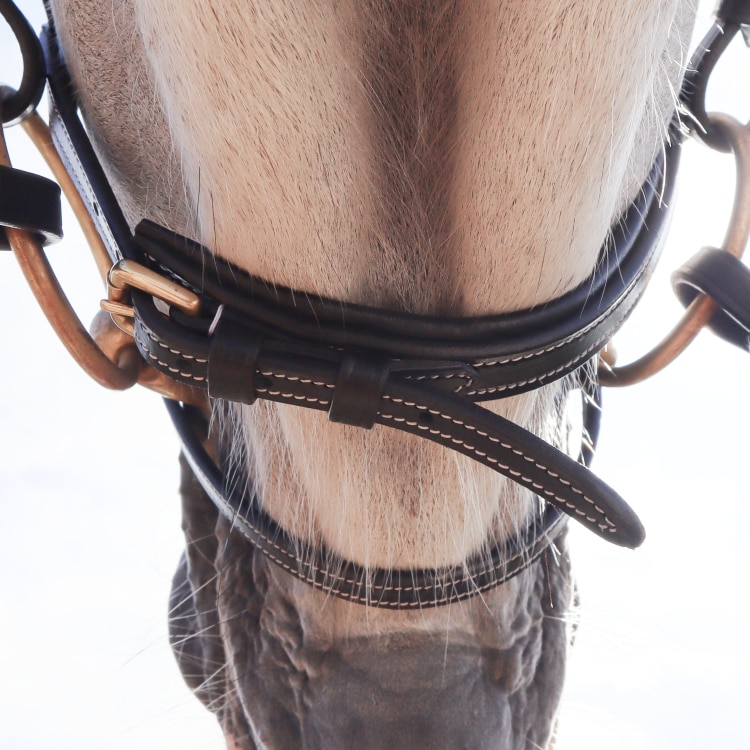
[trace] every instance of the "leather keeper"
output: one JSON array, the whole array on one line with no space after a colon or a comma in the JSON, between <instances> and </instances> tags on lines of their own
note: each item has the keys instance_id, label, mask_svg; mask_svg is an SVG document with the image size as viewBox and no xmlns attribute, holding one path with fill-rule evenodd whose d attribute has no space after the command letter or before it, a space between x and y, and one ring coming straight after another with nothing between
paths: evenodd
<instances>
[{"instance_id":1,"label":"leather keeper","mask_svg":"<svg viewBox=\"0 0 750 750\"><path fill-rule=\"evenodd\" d=\"M26 230L38 236L44 246L62 240L61 191L58 185L49 179L24 171L0 165L0 249L11 249L4 227L8 227Z\"/></svg>"},{"instance_id":2,"label":"leather keeper","mask_svg":"<svg viewBox=\"0 0 750 750\"><path fill-rule=\"evenodd\" d=\"M224 316L219 322L212 336L209 350L207 375L209 396L252 405L256 399L255 388L255 369L262 345L262 338L228 318Z\"/></svg>"},{"instance_id":3,"label":"leather keeper","mask_svg":"<svg viewBox=\"0 0 750 750\"><path fill-rule=\"evenodd\" d=\"M686 308L700 293L710 297L720 308L712 317L709 326L714 333L723 339L750 352L750 269L738 258L724 250L706 247L671 275L674 292Z\"/></svg>"},{"instance_id":4,"label":"leather keeper","mask_svg":"<svg viewBox=\"0 0 750 750\"><path fill-rule=\"evenodd\" d=\"M329 421L361 427L368 429L372 428L379 411L383 393L389 372L389 360L357 354L345 354L342 359L328 413Z\"/></svg>"}]
</instances>

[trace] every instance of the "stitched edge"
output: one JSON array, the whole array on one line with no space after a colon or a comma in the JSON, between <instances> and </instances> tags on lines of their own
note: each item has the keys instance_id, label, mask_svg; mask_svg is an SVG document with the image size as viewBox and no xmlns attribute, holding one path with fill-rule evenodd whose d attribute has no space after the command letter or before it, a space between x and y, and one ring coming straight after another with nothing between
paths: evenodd
<instances>
[{"instance_id":1,"label":"stitched edge","mask_svg":"<svg viewBox=\"0 0 750 750\"><path fill-rule=\"evenodd\" d=\"M458 437L448 433L406 418L381 412L381 418L405 423L422 431L429 432L462 447L479 458L495 464L513 478L519 478L525 481L532 489L540 491L547 497L553 498L600 528L611 533L617 533L617 527L597 504L582 491L570 482L519 449L466 422L421 404L410 402L384 394L383 398L393 402L438 416L457 426L472 431L529 462L546 474L554 481L561 483L583 499L599 514L600 518L590 516L576 505L528 477L504 464L498 459L477 448Z\"/></svg>"},{"instance_id":2,"label":"stitched edge","mask_svg":"<svg viewBox=\"0 0 750 750\"><path fill-rule=\"evenodd\" d=\"M301 563L294 554L280 545L233 507L213 484L188 450L186 455L195 474L203 478L202 486L213 495L212 499L231 513L232 521L249 528L260 541L255 543L265 556L291 574L314 587L339 597L359 603L383 608L402 609L422 607L428 605L433 606L466 599L502 584L528 567L543 554L555 537L543 535L548 544L540 544L538 548L530 551L543 537L536 537L533 543L524 547L502 562L481 567L469 575L462 574L458 579L448 580L450 574L446 573L436 579L432 585L413 586L385 585L340 575L326 570L322 572L323 581L316 577L314 571L318 569L307 563ZM364 587L366 591L380 592L381 596L388 592L417 594L423 591L450 588L455 593L431 598L426 602L419 599L405 602L392 602L336 588L337 585ZM477 576L497 573L502 568L506 569L504 574L479 586L456 590L460 587L468 587ZM523 565L508 570L508 565L519 560L525 561ZM326 579L332 579L333 583L326 583Z\"/></svg>"},{"instance_id":3,"label":"stitched edge","mask_svg":"<svg viewBox=\"0 0 750 750\"><path fill-rule=\"evenodd\" d=\"M170 363L159 359L157 355L151 351L148 341L144 340L143 335L158 345L182 357L182 353L174 350L161 343L145 325L139 320L134 332L134 337L139 346L142 355L174 374L186 379L199 383L206 383L206 377L194 374L193 372L184 371ZM197 362L205 362L205 360L193 358Z\"/></svg>"},{"instance_id":4,"label":"stitched edge","mask_svg":"<svg viewBox=\"0 0 750 750\"><path fill-rule=\"evenodd\" d=\"M594 344L571 360L555 369L526 380L504 385L472 390L467 392L466 396L483 395L505 391L514 390L550 378L592 356L601 348L602 344L611 339L616 326L609 326L597 339ZM626 319L641 297L637 296L627 305L622 308L623 315ZM472 366L478 367L489 366L494 363L477 363ZM633 281L634 285L642 273ZM501 361L493 364L503 364ZM585 328L581 336L585 335Z\"/></svg>"},{"instance_id":5,"label":"stitched edge","mask_svg":"<svg viewBox=\"0 0 750 750\"><path fill-rule=\"evenodd\" d=\"M54 116L50 116L50 131L53 141L57 139L62 147L57 149L68 173L75 176L74 182L79 193L89 208L89 213L94 220L100 233L105 236L110 258L119 257L119 248L111 229L89 180L85 169L79 158L78 153L69 134L67 126L60 112L54 97L50 92Z\"/></svg>"}]
</instances>

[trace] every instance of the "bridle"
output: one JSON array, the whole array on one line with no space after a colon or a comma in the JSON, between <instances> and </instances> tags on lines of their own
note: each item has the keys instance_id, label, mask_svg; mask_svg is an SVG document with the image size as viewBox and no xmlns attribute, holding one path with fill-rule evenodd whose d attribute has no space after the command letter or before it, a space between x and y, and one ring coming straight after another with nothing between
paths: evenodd
<instances>
[{"instance_id":1,"label":"bridle","mask_svg":"<svg viewBox=\"0 0 750 750\"><path fill-rule=\"evenodd\" d=\"M272 285L215 257L206 265L207 248L144 219L132 234L80 122L52 23L42 32L41 45L11 1L0 0L0 9L15 31L26 63L20 90L3 90L3 122L19 120L46 152L57 179L78 207L97 261L108 280L108 299L90 337L70 311L40 247L61 237L59 187L49 180L11 168L6 155L0 176L0 242L12 247L55 329L79 362L104 386L121 389L139 382L163 393L192 471L215 504L263 554L299 578L328 593L360 603L391 608L422 608L460 600L502 584L541 556L561 533L569 516L614 544L636 548L645 538L641 523L625 501L588 469L598 430L600 384L619 385L637 381L666 365L706 325L737 345L750 350L750 272L739 260L750 232L750 130L729 116L705 114L705 89L713 67L733 36L750 20L750 3L722 2L714 25L691 62L682 95L683 115L695 118L690 129L714 148L733 151L739 168L735 209L723 248L703 250L674 275L675 291L688 310L684 319L656 350L627 368L617 368L605 349L640 297L656 263L666 230L682 139L689 133L676 122L642 189L602 249L595 273L574 291L537 308L501 315L449 318L407 314L337 301ZM330 420L369 429L376 423L424 437L486 464L541 498L532 522L518 537L492 547L459 567L436 570L368 570L290 536L264 512L254 492L230 486L204 447L204 412L210 398L250 404L259 398L326 411ZM582 397L584 435L579 455L572 458L519 426L479 406L481 402L526 392L573 374ZM51 141L34 110L47 79L51 101Z\"/></svg>"}]
</instances>

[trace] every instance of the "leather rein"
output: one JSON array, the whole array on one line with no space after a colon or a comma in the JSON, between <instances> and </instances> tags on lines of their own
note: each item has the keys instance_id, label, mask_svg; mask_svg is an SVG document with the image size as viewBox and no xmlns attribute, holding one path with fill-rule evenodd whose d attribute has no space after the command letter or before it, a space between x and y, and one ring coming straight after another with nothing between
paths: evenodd
<instances>
[{"instance_id":1,"label":"leather rein","mask_svg":"<svg viewBox=\"0 0 750 750\"><path fill-rule=\"evenodd\" d=\"M265 282L212 255L199 244L145 219L131 232L82 125L52 23L42 33L41 44L11 1L0 0L0 10L14 29L24 56L24 78L18 92L5 88L0 97L4 124L18 120L41 146L59 183L77 210L100 268L107 272L108 296L90 337L73 315L44 257L42 246L61 238L60 189L50 180L12 168L6 152L0 171L0 247L12 247L39 300L66 346L98 382L118 390L139 382L163 393L189 464L209 497L261 552L295 576L328 593L357 603L392 608L431 607L467 598L504 583L540 557L562 531L569 516L614 544L636 548L644 539L644 529L630 506L588 468L598 431L600 383L617 386L639 380L666 365L706 325L731 342L750 350L750 273L740 260L750 229L750 130L727 116L705 114L705 87L716 61L736 33L750 24L750 2L723 2L718 9L716 23L693 58L681 97L683 116L692 112L694 133L714 148L734 151L738 166L738 195L724 246L703 250L673 276L676 292L689 311L661 346L638 362L619 369L604 350L638 301L656 263L666 230L684 130L674 123L667 146L654 163L649 177L601 250L598 265L589 279L568 294L532 309L506 314L460 318L413 315L333 300ZM434 570L369 570L291 537L265 513L254 490L232 487L206 450L203 414L210 398L250 404L259 398L325 411L331 421L370 429L375 423L415 434L462 453L531 490L539 499L532 522L518 537L492 547L460 566ZM483 408L480 403L532 390L565 377L580 394L584 425L582 445L573 458L515 424ZM50 134L34 111L46 81L51 99Z\"/></svg>"}]
</instances>

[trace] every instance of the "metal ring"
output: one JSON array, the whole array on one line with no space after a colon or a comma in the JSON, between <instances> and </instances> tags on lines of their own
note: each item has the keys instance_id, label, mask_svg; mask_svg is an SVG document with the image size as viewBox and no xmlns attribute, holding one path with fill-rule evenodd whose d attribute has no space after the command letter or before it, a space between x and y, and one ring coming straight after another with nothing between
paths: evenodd
<instances>
[{"instance_id":1,"label":"metal ring","mask_svg":"<svg viewBox=\"0 0 750 750\"><path fill-rule=\"evenodd\" d=\"M8 227L8 236L20 267L44 313L60 340L82 369L100 385L115 390L126 390L137 383L170 398L205 407L206 397L203 392L172 380L162 373L148 366L138 353L132 338L118 331L109 315L103 320L99 315L90 335L71 306L54 273L38 240L30 233ZM103 278L107 278L111 261L81 198L52 143L47 124L35 113L21 124L42 155L61 186L79 222ZM0 164L10 166L4 135L0 129Z\"/></svg>"},{"instance_id":2,"label":"metal ring","mask_svg":"<svg viewBox=\"0 0 750 750\"><path fill-rule=\"evenodd\" d=\"M77 316L60 285L45 255L39 239L33 234L23 230L7 227L6 232L15 256L33 293L58 337L80 366L96 381L106 387L118 390L124 390L134 385L138 378L140 366L131 359L124 368L109 360L89 334ZM0 164L11 166L3 133L0 129Z\"/></svg>"},{"instance_id":3,"label":"metal ring","mask_svg":"<svg viewBox=\"0 0 750 750\"><path fill-rule=\"evenodd\" d=\"M23 74L18 91L8 86L0 86L0 110L4 127L10 126L22 121L34 111L41 98L46 80L46 67L41 45L34 30L14 3L9 0L0 0L0 12L12 30L17 41L23 58Z\"/></svg>"},{"instance_id":4,"label":"metal ring","mask_svg":"<svg viewBox=\"0 0 750 750\"><path fill-rule=\"evenodd\" d=\"M646 355L625 366L610 366L600 358L599 379L601 384L611 387L631 385L644 380L662 370L684 351L697 335L708 323L717 309L717 305L705 295L699 295L690 305L678 323L664 339ZM712 127L730 146L736 163L736 179L735 196L732 212L724 239L722 249L741 259L750 235L750 129L729 115L712 113L707 116Z\"/></svg>"}]
</instances>

